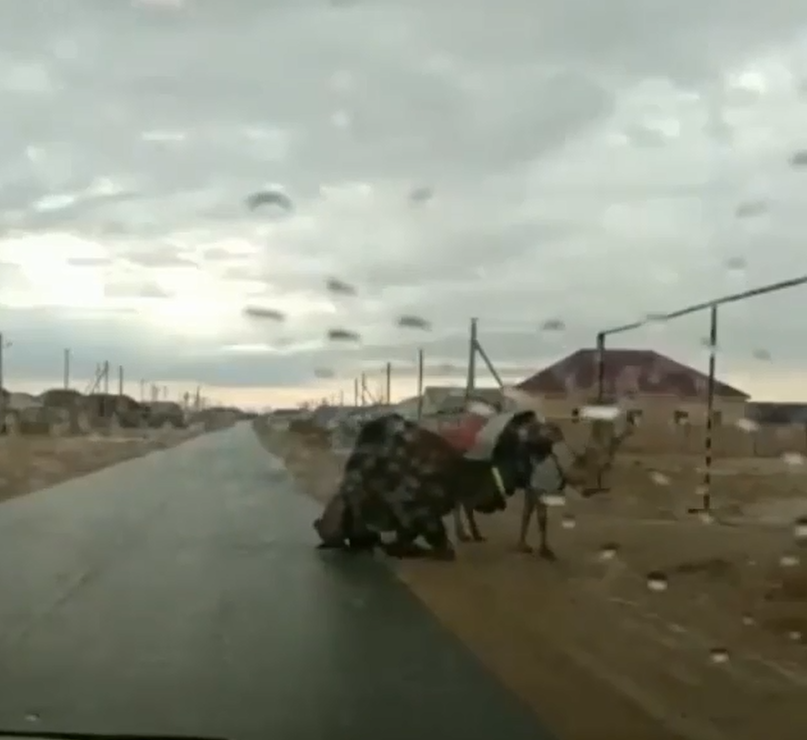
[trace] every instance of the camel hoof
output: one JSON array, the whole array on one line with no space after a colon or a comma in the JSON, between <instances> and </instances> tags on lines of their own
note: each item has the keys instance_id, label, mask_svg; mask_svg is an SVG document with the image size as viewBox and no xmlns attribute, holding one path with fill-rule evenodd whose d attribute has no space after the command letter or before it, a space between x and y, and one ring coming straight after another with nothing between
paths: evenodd
<instances>
[{"instance_id":1,"label":"camel hoof","mask_svg":"<svg viewBox=\"0 0 807 740\"><path fill-rule=\"evenodd\" d=\"M518 543L513 549L518 553L531 554L535 551L531 546L525 543Z\"/></svg>"},{"instance_id":2,"label":"camel hoof","mask_svg":"<svg viewBox=\"0 0 807 740\"><path fill-rule=\"evenodd\" d=\"M449 562L456 560L456 553L454 549L450 547L433 550L431 551L430 555L433 560Z\"/></svg>"},{"instance_id":3,"label":"camel hoof","mask_svg":"<svg viewBox=\"0 0 807 740\"><path fill-rule=\"evenodd\" d=\"M465 531L458 532L455 533L456 540L464 543L472 541L470 537Z\"/></svg>"},{"instance_id":4,"label":"camel hoof","mask_svg":"<svg viewBox=\"0 0 807 740\"><path fill-rule=\"evenodd\" d=\"M477 533L472 535L471 540L473 542L479 543L487 541L486 537L485 537L479 533Z\"/></svg>"},{"instance_id":5,"label":"camel hoof","mask_svg":"<svg viewBox=\"0 0 807 740\"><path fill-rule=\"evenodd\" d=\"M415 543L408 543L392 542L382 546L383 551L390 557L401 559L410 559L421 558L428 554L426 549Z\"/></svg>"},{"instance_id":6,"label":"camel hoof","mask_svg":"<svg viewBox=\"0 0 807 740\"><path fill-rule=\"evenodd\" d=\"M550 547L544 546L539 549L539 557L547 561L552 562L556 562L558 558L554 551Z\"/></svg>"}]
</instances>

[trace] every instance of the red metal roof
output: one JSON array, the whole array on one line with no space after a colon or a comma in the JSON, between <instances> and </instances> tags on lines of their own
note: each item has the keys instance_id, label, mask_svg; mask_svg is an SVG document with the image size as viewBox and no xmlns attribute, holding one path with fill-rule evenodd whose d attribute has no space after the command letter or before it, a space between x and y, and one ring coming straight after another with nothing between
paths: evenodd
<instances>
[{"instance_id":1,"label":"red metal roof","mask_svg":"<svg viewBox=\"0 0 807 740\"><path fill-rule=\"evenodd\" d=\"M630 395L671 395L683 399L697 399L706 397L707 377L705 373L677 362L652 350L628 349L606 349L605 354L605 393L609 398ZM596 349L581 349L521 382L516 387L527 392L537 394L563 394L580 391L589 393L594 397L597 388ZM715 380L715 395L723 398L746 399L750 396L739 389Z\"/></svg>"}]
</instances>

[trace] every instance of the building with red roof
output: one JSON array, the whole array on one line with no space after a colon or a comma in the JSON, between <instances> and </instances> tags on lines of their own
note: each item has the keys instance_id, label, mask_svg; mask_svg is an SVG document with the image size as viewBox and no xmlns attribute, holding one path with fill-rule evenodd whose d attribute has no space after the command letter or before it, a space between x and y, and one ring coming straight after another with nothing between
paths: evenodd
<instances>
[{"instance_id":1,"label":"building with red roof","mask_svg":"<svg viewBox=\"0 0 807 740\"><path fill-rule=\"evenodd\" d=\"M682 423L686 421L697 424L704 423L708 378L706 372L690 367L651 350L631 349L606 349L605 354L604 391L607 402L619 400L630 408L635 419ZM593 349L580 349L519 383L516 387L536 398L545 414L552 418L576 418L581 406L597 401L597 351ZM749 395L723 381L715 380L715 422L730 423L745 417Z\"/></svg>"}]
</instances>

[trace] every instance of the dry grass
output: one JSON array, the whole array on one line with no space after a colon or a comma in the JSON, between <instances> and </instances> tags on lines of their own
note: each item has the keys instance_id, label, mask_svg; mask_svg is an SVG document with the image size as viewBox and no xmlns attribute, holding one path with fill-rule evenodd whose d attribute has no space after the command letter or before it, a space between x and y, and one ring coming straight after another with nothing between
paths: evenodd
<instances>
[{"instance_id":1,"label":"dry grass","mask_svg":"<svg viewBox=\"0 0 807 740\"><path fill-rule=\"evenodd\" d=\"M121 432L113 436L68 437L23 435L10 435L0 438L0 501L47 487L153 451L173 446L199 434L199 429L137 432Z\"/></svg>"},{"instance_id":2,"label":"dry grass","mask_svg":"<svg viewBox=\"0 0 807 740\"><path fill-rule=\"evenodd\" d=\"M692 516L686 509L700 501L695 492L700 479L698 458L669 449L658 455L640 454L634 446L630 455L621 455L609 477L611 492L588 500L571 496L564 512L569 529L558 526L560 511L554 515L553 543L562 559L556 566L513 552L519 507L481 522L489 543L463 546L455 564L416 562L396 564L398 573L420 599L463 640L565 740L634 740L672 738L751 740L763 736L794 740L807 737L807 548L798 544L788 521L807 509L807 467L787 465L774 459L719 458L713 492L719 521ZM259 436L268 448L284 456L300 488L322 501L332 494L340 472L340 461L328 452L303 447L258 427ZM663 579L647 579L655 571L666 579L666 590L651 589Z\"/></svg>"}]
</instances>

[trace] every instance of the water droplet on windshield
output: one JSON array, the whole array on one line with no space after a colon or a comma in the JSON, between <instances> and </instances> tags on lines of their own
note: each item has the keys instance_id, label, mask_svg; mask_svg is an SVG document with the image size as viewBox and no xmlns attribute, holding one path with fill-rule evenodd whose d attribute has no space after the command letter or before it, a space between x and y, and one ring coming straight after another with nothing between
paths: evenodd
<instances>
[{"instance_id":1,"label":"water droplet on windshield","mask_svg":"<svg viewBox=\"0 0 807 740\"><path fill-rule=\"evenodd\" d=\"M786 568L791 568L796 567L800 564L800 559L796 555L790 554L784 554L779 558L779 562L780 566Z\"/></svg>"},{"instance_id":2,"label":"water droplet on windshield","mask_svg":"<svg viewBox=\"0 0 807 740\"><path fill-rule=\"evenodd\" d=\"M668 581L666 575L659 571L654 571L647 574L646 580L648 589L657 592L665 591L668 586Z\"/></svg>"},{"instance_id":3,"label":"water droplet on windshield","mask_svg":"<svg viewBox=\"0 0 807 740\"><path fill-rule=\"evenodd\" d=\"M556 492L545 492L541 494L541 500L546 506L555 507L564 506L566 503L566 499L563 494Z\"/></svg>"},{"instance_id":4,"label":"water droplet on windshield","mask_svg":"<svg viewBox=\"0 0 807 740\"><path fill-rule=\"evenodd\" d=\"M615 559L619 551L619 546L614 543L607 543L602 545L599 551L599 558L606 561Z\"/></svg>"}]
</instances>

